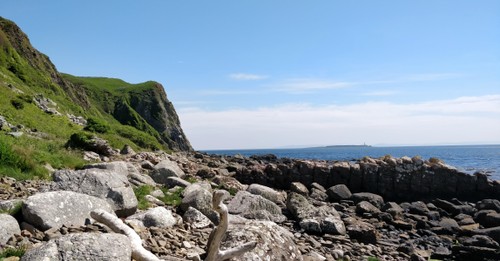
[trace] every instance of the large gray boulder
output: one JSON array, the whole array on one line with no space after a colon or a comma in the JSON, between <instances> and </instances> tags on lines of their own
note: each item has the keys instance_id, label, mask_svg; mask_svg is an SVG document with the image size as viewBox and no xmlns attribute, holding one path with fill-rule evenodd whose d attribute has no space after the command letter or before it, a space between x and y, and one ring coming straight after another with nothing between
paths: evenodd
<instances>
[{"instance_id":1,"label":"large gray boulder","mask_svg":"<svg viewBox=\"0 0 500 261\"><path fill-rule=\"evenodd\" d=\"M166 159L156 164L158 165L155 165L154 169L150 174L150 175L156 183L163 184L167 184L168 180L167 178L170 177L183 177L185 174L180 168L176 162L171 161L167 159Z\"/></svg>"},{"instance_id":2,"label":"large gray boulder","mask_svg":"<svg viewBox=\"0 0 500 261\"><path fill-rule=\"evenodd\" d=\"M291 192L286 203L287 208L295 219L299 221L299 225L307 232L318 234L328 234L345 235L346 231L344 224L340 217L339 213L332 207L326 205L324 206L316 207L310 203L303 195Z\"/></svg>"},{"instance_id":3,"label":"large gray boulder","mask_svg":"<svg viewBox=\"0 0 500 261\"><path fill-rule=\"evenodd\" d=\"M300 261L304 259L298 247L294 241L293 234L287 230L270 221L264 221L248 220L241 218L234 219L230 217L230 226L226 236L226 238L222 244L222 248L226 248L235 247L251 241L256 241L257 245L254 249L238 257L237 260L244 261L267 260L296 260Z\"/></svg>"},{"instance_id":4,"label":"large gray boulder","mask_svg":"<svg viewBox=\"0 0 500 261\"><path fill-rule=\"evenodd\" d=\"M230 214L239 215L246 218L253 219L267 220L280 223L285 221L286 217L282 213L280 207L273 202L259 195L255 195L250 193L246 191L239 191L232 200L228 203L228 210Z\"/></svg>"},{"instance_id":5,"label":"large gray boulder","mask_svg":"<svg viewBox=\"0 0 500 261\"><path fill-rule=\"evenodd\" d=\"M15 234L20 234L21 232L19 225L16 219L10 215L8 214L0 214L0 245L7 243L8 240Z\"/></svg>"},{"instance_id":6,"label":"large gray boulder","mask_svg":"<svg viewBox=\"0 0 500 261\"><path fill-rule=\"evenodd\" d=\"M206 183L201 182L192 184L186 188L183 192L183 198L181 202L180 207L183 212L188 211L189 207L193 207L202 213L212 221L213 223L218 224L219 220L219 216L212 208L212 193L209 187L205 186Z\"/></svg>"},{"instance_id":7,"label":"large gray boulder","mask_svg":"<svg viewBox=\"0 0 500 261\"><path fill-rule=\"evenodd\" d=\"M85 225L86 219L90 219L90 211L97 209L101 209L113 213L113 209L106 200L84 194L68 191L55 191L51 192L39 193L30 197L25 200L22 209L24 220L44 231L53 228L58 228L63 225L70 226L81 226Z\"/></svg>"},{"instance_id":8,"label":"large gray boulder","mask_svg":"<svg viewBox=\"0 0 500 261\"><path fill-rule=\"evenodd\" d=\"M62 236L54 240L48 241L37 247L28 250L20 260L33 261L77 261L81 260L94 261L99 261L104 260L115 261L131 260L132 251L130 241L125 235L113 233L77 233Z\"/></svg>"},{"instance_id":9,"label":"large gray boulder","mask_svg":"<svg viewBox=\"0 0 500 261\"><path fill-rule=\"evenodd\" d=\"M126 165L118 164L112 165L107 163L107 166L115 166L115 170L96 168L75 171L73 170L61 170L54 172L53 177L59 189L77 192L105 199L108 201L117 215L121 217L125 217L131 215L136 211L138 202L133 190L126 176L116 171L118 168L125 167L126 169Z\"/></svg>"},{"instance_id":10,"label":"large gray boulder","mask_svg":"<svg viewBox=\"0 0 500 261\"><path fill-rule=\"evenodd\" d=\"M247 189L247 191L253 194L262 196L263 197L277 204L284 204L286 198L285 194L277 191L272 188L263 185L257 184L251 184Z\"/></svg>"},{"instance_id":11,"label":"large gray boulder","mask_svg":"<svg viewBox=\"0 0 500 261\"><path fill-rule=\"evenodd\" d=\"M163 207L152 208L147 210L143 212L137 213L127 218L126 221L128 223L132 223L137 226L145 228L149 227L168 228L173 226L177 223L177 219L172 215L172 211L167 209Z\"/></svg>"}]
</instances>

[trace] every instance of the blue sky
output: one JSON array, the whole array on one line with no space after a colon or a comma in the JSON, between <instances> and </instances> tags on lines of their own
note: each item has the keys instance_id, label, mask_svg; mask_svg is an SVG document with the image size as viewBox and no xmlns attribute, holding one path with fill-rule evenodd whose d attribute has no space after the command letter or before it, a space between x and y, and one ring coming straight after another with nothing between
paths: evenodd
<instances>
[{"instance_id":1,"label":"blue sky","mask_svg":"<svg viewBox=\"0 0 500 261\"><path fill-rule=\"evenodd\" d=\"M196 149L259 148L340 144L411 145L446 144L500 143L500 0L458 1L205 1L67 1L3 0L0 6L0 15L16 22L29 36L33 45L51 58L60 71L81 76L104 76L120 78L132 83L155 80L163 84L180 117L183 128Z\"/></svg>"}]
</instances>

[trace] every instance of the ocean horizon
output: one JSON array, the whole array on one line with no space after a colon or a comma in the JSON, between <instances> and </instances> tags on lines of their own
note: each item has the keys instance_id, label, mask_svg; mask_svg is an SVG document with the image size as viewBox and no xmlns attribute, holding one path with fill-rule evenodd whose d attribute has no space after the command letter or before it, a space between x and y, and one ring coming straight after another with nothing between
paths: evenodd
<instances>
[{"instance_id":1,"label":"ocean horizon","mask_svg":"<svg viewBox=\"0 0 500 261\"><path fill-rule=\"evenodd\" d=\"M426 160L432 157L440 159L449 165L455 167L459 170L471 174L479 171L488 174L493 179L500 180L500 144L488 144L486 145L448 145L426 146L381 146L359 145L337 145L297 148L252 149L207 150L199 150L207 153L220 155L233 156L238 154L249 157L255 155L260 155L273 154L280 158L303 159L311 160L346 161L350 161L360 159L366 156L374 158L379 158L388 155L395 157L409 156L410 157L419 156Z\"/></svg>"}]
</instances>

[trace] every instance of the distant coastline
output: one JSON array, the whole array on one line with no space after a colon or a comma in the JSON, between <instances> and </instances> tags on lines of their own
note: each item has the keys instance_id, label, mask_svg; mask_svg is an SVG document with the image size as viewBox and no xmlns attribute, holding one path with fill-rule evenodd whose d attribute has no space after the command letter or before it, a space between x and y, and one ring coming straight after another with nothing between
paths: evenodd
<instances>
[{"instance_id":1,"label":"distant coastline","mask_svg":"<svg viewBox=\"0 0 500 261\"><path fill-rule=\"evenodd\" d=\"M363 144L361 145L328 145L323 147L326 148L347 148L356 147L354 148L359 147L372 147L371 145Z\"/></svg>"}]
</instances>

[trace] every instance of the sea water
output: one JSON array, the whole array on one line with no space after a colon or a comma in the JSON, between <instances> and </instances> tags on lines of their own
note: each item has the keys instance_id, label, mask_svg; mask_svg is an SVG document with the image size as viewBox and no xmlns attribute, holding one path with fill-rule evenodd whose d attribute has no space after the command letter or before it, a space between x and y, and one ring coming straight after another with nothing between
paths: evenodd
<instances>
[{"instance_id":1,"label":"sea water","mask_svg":"<svg viewBox=\"0 0 500 261\"><path fill-rule=\"evenodd\" d=\"M242 150L210 150L205 152L213 154L232 156L238 154L245 156L272 154L281 157L296 159L331 160L341 160L348 161L362 158L366 156L377 158L387 155L395 157L410 156L408 157L420 156L424 159L428 159L432 157L439 158L447 164L455 167L460 170L471 174L478 171L482 171L488 173L492 179L500 180L500 145L454 145L452 146L408 146L388 147L366 146L338 146L307 148L293 149L264 149Z\"/></svg>"}]
</instances>

